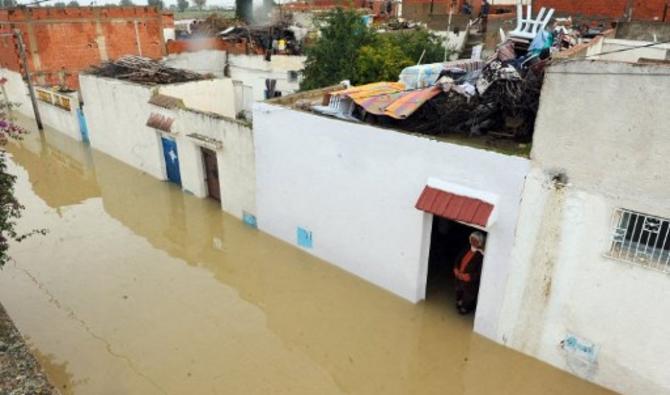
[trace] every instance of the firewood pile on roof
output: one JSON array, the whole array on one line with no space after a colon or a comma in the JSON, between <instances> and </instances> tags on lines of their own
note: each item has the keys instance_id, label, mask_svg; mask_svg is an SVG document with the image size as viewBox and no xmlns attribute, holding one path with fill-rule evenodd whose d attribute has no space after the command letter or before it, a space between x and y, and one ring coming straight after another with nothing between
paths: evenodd
<instances>
[{"instance_id":1,"label":"firewood pile on roof","mask_svg":"<svg viewBox=\"0 0 670 395\"><path fill-rule=\"evenodd\" d=\"M132 55L126 55L115 61L104 62L99 66L93 66L88 72L93 75L130 81L147 85L159 85L203 80L213 77L210 75L205 75L189 71L166 66L157 61L144 57Z\"/></svg>"}]
</instances>

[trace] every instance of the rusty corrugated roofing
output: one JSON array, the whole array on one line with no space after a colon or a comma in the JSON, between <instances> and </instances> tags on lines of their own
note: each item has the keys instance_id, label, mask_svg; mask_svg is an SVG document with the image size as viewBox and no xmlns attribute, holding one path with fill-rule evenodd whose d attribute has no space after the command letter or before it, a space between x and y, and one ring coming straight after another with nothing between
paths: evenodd
<instances>
[{"instance_id":1,"label":"rusty corrugated roofing","mask_svg":"<svg viewBox=\"0 0 670 395\"><path fill-rule=\"evenodd\" d=\"M416 204L416 208L448 219L476 225L486 227L490 216L494 208L492 204L477 199L459 195L426 186L423 191Z\"/></svg>"},{"instance_id":2,"label":"rusty corrugated roofing","mask_svg":"<svg viewBox=\"0 0 670 395\"><path fill-rule=\"evenodd\" d=\"M171 127L175 119L159 114L155 113L151 113L146 123L146 126L161 130L167 132L171 132Z\"/></svg>"},{"instance_id":3,"label":"rusty corrugated roofing","mask_svg":"<svg viewBox=\"0 0 670 395\"><path fill-rule=\"evenodd\" d=\"M385 110L384 114L396 119L405 119L411 115L424 104L429 100L438 95L443 90L437 86L433 86L428 88L405 92L396 100L388 105Z\"/></svg>"},{"instance_id":4,"label":"rusty corrugated roofing","mask_svg":"<svg viewBox=\"0 0 670 395\"><path fill-rule=\"evenodd\" d=\"M164 108L169 109L173 109L179 107L183 107L183 102L181 99L166 95L160 94L155 94L149 99L148 103Z\"/></svg>"},{"instance_id":5,"label":"rusty corrugated roofing","mask_svg":"<svg viewBox=\"0 0 670 395\"><path fill-rule=\"evenodd\" d=\"M344 96L348 97L358 104L360 104L359 102L367 98L380 95L397 93L403 91L405 87L404 83L394 82L377 82L364 85L352 87L347 89L331 92L331 96Z\"/></svg>"}]
</instances>

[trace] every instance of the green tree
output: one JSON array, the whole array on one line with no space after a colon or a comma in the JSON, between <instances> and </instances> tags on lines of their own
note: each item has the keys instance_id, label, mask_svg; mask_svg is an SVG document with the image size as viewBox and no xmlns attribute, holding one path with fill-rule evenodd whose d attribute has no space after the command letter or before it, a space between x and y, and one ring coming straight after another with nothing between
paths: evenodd
<instances>
[{"instance_id":1,"label":"green tree","mask_svg":"<svg viewBox=\"0 0 670 395\"><path fill-rule=\"evenodd\" d=\"M394 32L385 35L392 43L400 47L403 53L408 57L416 64L419 60L424 50L425 50L422 61L422 64L439 62L444 61L445 53L445 49L440 38L426 30L421 29L419 30L413 30Z\"/></svg>"},{"instance_id":2,"label":"green tree","mask_svg":"<svg viewBox=\"0 0 670 395\"><path fill-rule=\"evenodd\" d=\"M156 7L160 10L162 10L164 8L164 4L163 0L147 0L147 4L150 6L152 6Z\"/></svg>"},{"instance_id":3,"label":"green tree","mask_svg":"<svg viewBox=\"0 0 670 395\"><path fill-rule=\"evenodd\" d=\"M375 33L364 24L360 14L354 11L339 8L326 14L322 20L317 21L319 28L320 36L316 43L307 47L306 51L307 58L303 74L304 78L300 89L309 90L335 84L346 79L355 79L356 73L355 67L360 48L370 45L375 41Z\"/></svg>"},{"instance_id":4,"label":"green tree","mask_svg":"<svg viewBox=\"0 0 670 395\"><path fill-rule=\"evenodd\" d=\"M206 0L193 0L194 4L198 7L199 11L200 9L201 11L206 4Z\"/></svg>"},{"instance_id":5,"label":"green tree","mask_svg":"<svg viewBox=\"0 0 670 395\"><path fill-rule=\"evenodd\" d=\"M69 2L67 6L70 7L80 7L80 4L75 0L73 0Z\"/></svg>"},{"instance_id":6,"label":"green tree","mask_svg":"<svg viewBox=\"0 0 670 395\"><path fill-rule=\"evenodd\" d=\"M178 0L177 3L177 7L180 12L184 12L185 10L189 8L190 5L188 0Z\"/></svg>"},{"instance_id":7,"label":"green tree","mask_svg":"<svg viewBox=\"0 0 670 395\"><path fill-rule=\"evenodd\" d=\"M62 8L66 7L66 4L63 2L57 2L53 5L55 6L53 7Z\"/></svg>"},{"instance_id":8,"label":"green tree","mask_svg":"<svg viewBox=\"0 0 670 395\"><path fill-rule=\"evenodd\" d=\"M18 5L16 0L0 0L0 8L12 8L17 6Z\"/></svg>"},{"instance_id":9,"label":"green tree","mask_svg":"<svg viewBox=\"0 0 670 395\"><path fill-rule=\"evenodd\" d=\"M421 59L423 64L443 61L445 53L441 40L435 35L425 30L415 30L379 34L368 28L364 23L360 14L350 10L337 9L325 15L322 20L317 21L320 33L319 40L306 48L307 59L301 88L307 90L332 85L347 79L356 84L383 81L396 81L403 68L415 64Z\"/></svg>"},{"instance_id":10,"label":"green tree","mask_svg":"<svg viewBox=\"0 0 670 395\"><path fill-rule=\"evenodd\" d=\"M132 6L135 4L131 1L133 0L120 0L119 6Z\"/></svg>"},{"instance_id":11,"label":"green tree","mask_svg":"<svg viewBox=\"0 0 670 395\"><path fill-rule=\"evenodd\" d=\"M361 47L358 52L355 64L355 71L351 81L357 84L361 84L382 81L396 81L401 71L406 67L416 64L402 48L386 35L379 35L376 39L374 44Z\"/></svg>"}]
</instances>

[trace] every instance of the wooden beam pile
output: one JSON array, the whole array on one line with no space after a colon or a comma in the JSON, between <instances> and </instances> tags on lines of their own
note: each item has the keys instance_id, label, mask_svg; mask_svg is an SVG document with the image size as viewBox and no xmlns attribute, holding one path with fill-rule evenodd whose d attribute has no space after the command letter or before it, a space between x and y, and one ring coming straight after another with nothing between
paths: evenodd
<instances>
[{"instance_id":1,"label":"wooden beam pile","mask_svg":"<svg viewBox=\"0 0 670 395\"><path fill-rule=\"evenodd\" d=\"M88 71L92 74L105 77L131 81L147 85L157 85L195 81L212 78L212 75L205 75L185 70L169 67L149 58L132 55L126 55L114 61L105 62L99 66L94 66Z\"/></svg>"}]
</instances>

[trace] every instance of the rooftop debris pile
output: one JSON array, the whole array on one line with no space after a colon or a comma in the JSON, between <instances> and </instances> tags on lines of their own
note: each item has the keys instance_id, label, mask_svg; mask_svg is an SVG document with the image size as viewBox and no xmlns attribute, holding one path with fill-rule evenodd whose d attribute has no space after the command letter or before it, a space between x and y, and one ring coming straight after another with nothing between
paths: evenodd
<instances>
[{"instance_id":1,"label":"rooftop debris pile","mask_svg":"<svg viewBox=\"0 0 670 395\"><path fill-rule=\"evenodd\" d=\"M469 136L486 136L496 139L510 139L521 142L529 142L532 138L545 69L552 61L552 56L580 44L583 36L579 30L572 29L568 20L559 20L549 32L542 27L535 30L521 26L504 39L492 56L485 61L468 60L412 66L402 70L398 83L382 82L347 88L327 94L323 105L313 105L311 110L341 118L392 127L429 135L440 135L459 134ZM538 27L540 22L547 24L549 19L526 25Z\"/></svg>"},{"instance_id":2,"label":"rooftop debris pile","mask_svg":"<svg viewBox=\"0 0 670 395\"><path fill-rule=\"evenodd\" d=\"M144 57L132 55L126 55L115 61L104 62L99 66L93 66L88 72L93 75L130 81L147 85L157 85L195 81L213 78L213 75L205 75L189 71L166 66L157 61Z\"/></svg>"},{"instance_id":3,"label":"rooftop debris pile","mask_svg":"<svg viewBox=\"0 0 670 395\"><path fill-rule=\"evenodd\" d=\"M246 24L243 21L217 14L212 14L206 18L207 19L192 22L190 30L192 35L209 36L214 36L219 32L233 26L242 26Z\"/></svg>"},{"instance_id":4,"label":"rooftop debris pile","mask_svg":"<svg viewBox=\"0 0 670 395\"><path fill-rule=\"evenodd\" d=\"M294 25L280 24L266 26L247 26L241 25L235 26L231 26L226 29L219 32L218 35L222 40L237 43L243 43L247 45L251 51L262 52L269 51L274 54L301 55L303 48L303 42L309 30Z\"/></svg>"}]
</instances>

